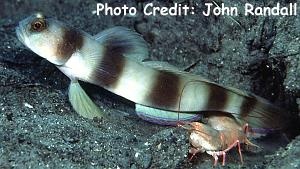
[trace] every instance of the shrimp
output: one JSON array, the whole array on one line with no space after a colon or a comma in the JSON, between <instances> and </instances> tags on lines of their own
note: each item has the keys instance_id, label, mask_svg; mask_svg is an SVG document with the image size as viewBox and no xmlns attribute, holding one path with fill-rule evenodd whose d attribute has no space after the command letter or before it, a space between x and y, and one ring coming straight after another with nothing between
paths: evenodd
<instances>
[{"instance_id":1,"label":"shrimp","mask_svg":"<svg viewBox=\"0 0 300 169\"><path fill-rule=\"evenodd\" d=\"M248 124L242 125L236 120L232 117L224 115L217 114L215 115L211 115L207 117L207 124L202 123L198 122L192 122L178 125L189 131L189 141L192 146L189 151L192 155L189 160L191 160L196 154L200 152L204 153L205 152L210 155L214 157L214 166L216 166L218 161L218 157L221 156L223 157L222 164L224 167L225 163L226 153L233 148L237 146L241 162L243 165L243 160L240 143L243 143L247 145L258 147L258 146L252 143L248 139L249 128Z\"/></svg>"}]
</instances>

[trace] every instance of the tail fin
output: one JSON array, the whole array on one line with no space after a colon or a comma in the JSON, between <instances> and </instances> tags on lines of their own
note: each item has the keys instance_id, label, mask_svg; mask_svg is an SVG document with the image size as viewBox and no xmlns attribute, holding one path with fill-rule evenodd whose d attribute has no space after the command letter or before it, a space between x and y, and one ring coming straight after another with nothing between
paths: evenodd
<instances>
[{"instance_id":1,"label":"tail fin","mask_svg":"<svg viewBox=\"0 0 300 169\"><path fill-rule=\"evenodd\" d=\"M242 124L248 123L251 128L253 128L253 131L257 131L262 134L269 133L281 129L285 127L284 111L272 104L268 101L258 96L233 88L229 87L225 87L209 81L200 79L202 80L193 80L186 82L184 86L180 95L179 106L178 104L179 110L186 110L191 107L195 109L194 106L200 111L204 111L208 114L211 112L223 112L231 114ZM193 94L198 97L194 97L195 102L190 101L190 98L193 98ZM202 100L202 106L196 107L198 103L199 106ZM203 100L206 101L203 104Z\"/></svg>"},{"instance_id":2,"label":"tail fin","mask_svg":"<svg viewBox=\"0 0 300 169\"><path fill-rule=\"evenodd\" d=\"M231 100L232 104L232 110L236 111L230 112L233 116L242 121L249 124L253 131L263 134L266 134L275 131L277 131L284 128L286 124L286 120L284 117L284 110L278 107L271 103L267 100L263 98L250 93L245 92L235 88L227 87L222 87L231 93ZM233 102L238 100L241 100L239 107L234 107L235 103ZM232 98L239 98L232 100Z\"/></svg>"},{"instance_id":3,"label":"tail fin","mask_svg":"<svg viewBox=\"0 0 300 169\"><path fill-rule=\"evenodd\" d=\"M272 104L268 101L260 97L252 95L244 97L246 98L242 105L240 113L238 116L239 119L241 119L249 124L253 131L260 133L269 133L284 128L285 124L285 120L283 115L284 111L278 107Z\"/></svg>"},{"instance_id":4,"label":"tail fin","mask_svg":"<svg viewBox=\"0 0 300 169\"><path fill-rule=\"evenodd\" d=\"M82 116L86 118L92 119L95 117L102 117L103 115L103 111L100 110L98 106L94 104L94 103L85 92L81 87L78 81L71 81L69 88L69 94L68 92L69 98L69 100L75 111Z\"/></svg>"},{"instance_id":5,"label":"tail fin","mask_svg":"<svg viewBox=\"0 0 300 169\"><path fill-rule=\"evenodd\" d=\"M263 134L269 133L280 129L284 128L285 124L285 120L283 114L284 114L284 110L274 105L267 100L265 99L250 93L245 92L238 89L227 87L225 87L228 91L235 95L239 96L239 97L242 101L240 106L238 109L238 113L234 114L233 114L236 118L241 120L249 124L253 131Z\"/></svg>"}]
</instances>

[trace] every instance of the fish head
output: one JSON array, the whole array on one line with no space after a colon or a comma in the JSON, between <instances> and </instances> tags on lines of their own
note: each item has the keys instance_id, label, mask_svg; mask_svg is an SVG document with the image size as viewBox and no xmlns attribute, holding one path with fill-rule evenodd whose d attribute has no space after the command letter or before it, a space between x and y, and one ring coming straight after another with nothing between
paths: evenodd
<instances>
[{"instance_id":1,"label":"fish head","mask_svg":"<svg viewBox=\"0 0 300 169\"><path fill-rule=\"evenodd\" d=\"M53 63L56 65L61 65L65 63L67 58L60 53L61 49L69 44L61 44L65 41L62 36L63 34L68 28L65 24L54 19L46 17L40 13L36 14L32 15L19 22L19 24L16 28L16 33L18 38L21 42L35 53Z\"/></svg>"}]
</instances>

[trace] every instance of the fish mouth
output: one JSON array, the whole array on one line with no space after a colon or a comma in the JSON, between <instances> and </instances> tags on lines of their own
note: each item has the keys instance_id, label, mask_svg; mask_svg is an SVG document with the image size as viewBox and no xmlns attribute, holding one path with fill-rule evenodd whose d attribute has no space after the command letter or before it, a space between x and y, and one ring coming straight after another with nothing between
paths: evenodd
<instances>
[{"instance_id":1,"label":"fish mouth","mask_svg":"<svg viewBox=\"0 0 300 169\"><path fill-rule=\"evenodd\" d=\"M16 29L17 38L25 45L25 37L24 30L23 32L21 26L17 26Z\"/></svg>"}]
</instances>

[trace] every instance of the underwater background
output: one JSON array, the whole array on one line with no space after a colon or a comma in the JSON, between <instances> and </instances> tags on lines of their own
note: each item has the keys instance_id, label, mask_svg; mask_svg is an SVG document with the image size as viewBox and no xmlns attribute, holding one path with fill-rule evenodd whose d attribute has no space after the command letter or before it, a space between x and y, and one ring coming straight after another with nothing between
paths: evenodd
<instances>
[{"instance_id":1,"label":"underwater background","mask_svg":"<svg viewBox=\"0 0 300 169\"><path fill-rule=\"evenodd\" d=\"M272 16L266 17L241 15L232 17L224 16L213 16L205 17L201 13L205 8L204 3L211 1L181 0L152 1L142 0L130 0L125 2L121 0L26 0L1 0L0 5L0 156L0 168L158 168L211 168L213 163L213 158L205 153L199 153L192 161L188 161L188 154L189 144L187 131L178 127L161 126L146 122L137 117L134 111L134 104L93 85L84 84L84 87L97 103L107 114L108 118L89 120L80 116L72 109L67 97L67 88L70 80L52 64L33 53L16 38L15 28L19 21L38 11L48 16L54 17L88 33L93 35L107 28L115 26L124 26L134 30L141 34L148 43L150 50L150 60L166 61L183 70L188 68L188 71L202 76L210 80L223 85L237 88L257 94L284 108L289 119L289 127L281 134L273 135L254 140L262 149L254 151L243 151L244 159L243 168L300 168L300 119L300 14L296 16ZM140 12L135 16L106 16L101 13L98 17L95 13L97 3L108 3L112 6L135 6L140 11L145 4L152 2L157 6L171 6L175 3L187 4L195 8L195 14L186 16L145 16ZM300 8L300 0L243 1L227 0L222 1L216 0L216 4L223 2L229 6L236 6L242 10L244 4L248 2L257 6L272 6L278 2L282 4L298 3L298 12ZM241 168L238 152L234 149L228 153L225 168Z\"/></svg>"}]
</instances>

